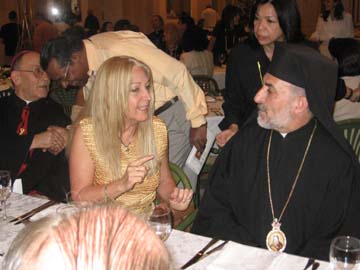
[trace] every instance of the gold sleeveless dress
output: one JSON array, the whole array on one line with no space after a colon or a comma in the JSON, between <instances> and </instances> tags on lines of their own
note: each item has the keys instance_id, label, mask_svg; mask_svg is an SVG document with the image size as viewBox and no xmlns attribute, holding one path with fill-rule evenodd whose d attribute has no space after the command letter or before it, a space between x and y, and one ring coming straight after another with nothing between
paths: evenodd
<instances>
[{"instance_id":1,"label":"gold sleeveless dress","mask_svg":"<svg viewBox=\"0 0 360 270\"><path fill-rule=\"evenodd\" d=\"M152 211L153 207L153 203L156 197L156 191L159 184L160 176L160 168L157 168L155 173L146 177L142 183L136 185L130 190L122 194L115 199L117 202L136 213L142 215L149 215ZM107 184L115 180L114 179L110 179L107 167L102 159L98 154L96 150L94 136L93 126L90 118L86 118L80 121L80 125L82 132L85 144L90 153L91 158L94 163L94 174L93 181L95 185L100 185ZM167 128L161 119L157 117L152 118L154 128L156 149L160 160L164 158L167 152ZM136 149L135 144L131 143L127 148L125 146L121 145L120 153L123 158L121 164L121 173L124 173L129 163L141 157L136 154Z\"/></svg>"}]
</instances>

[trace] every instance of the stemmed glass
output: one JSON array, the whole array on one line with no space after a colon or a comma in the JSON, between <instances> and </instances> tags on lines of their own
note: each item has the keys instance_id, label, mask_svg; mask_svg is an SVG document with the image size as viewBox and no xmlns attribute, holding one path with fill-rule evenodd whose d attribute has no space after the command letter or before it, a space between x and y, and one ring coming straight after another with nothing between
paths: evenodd
<instances>
[{"instance_id":1,"label":"stemmed glass","mask_svg":"<svg viewBox=\"0 0 360 270\"><path fill-rule=\"evenodd\" d=\"M340 236L333 239L331 243L330 250L330 261L332 269L341 269L345 270L350 269L358 269L360 265L360 240L354 237L348 236Z\"/></svg>"},{"instance_id":2,"label":"stemmed glass","mask_svg":"<svg viewBox=\"0 0 360 270\"><path fill-rule=\"evenodd\" d=\"M224 63L225 65L226 59L226 54L225 53L221 53L218 58L220 65L221 67Z\"/></svg>"},{"instance_id":3,"label":"stemmed glass","mask_svg":"<svg viewBox=\"0 0 360 270\"><path fill-rule=\"evenodd\" d=\"M12 183L10 175L10 172L6 170L0 170L0 199L3 211L4 211L1 220L1 222L5 223L8 219L8 217L6 211L6 201L10 195L12 187Z\"/></svg>"},{"instance_id":4,"label":"stemmed glass","mask_svg":"<svg viewBox=\"0 0 360 270\"><path fill-rule=\"evenodd\" d=\"M171 232L172 229L171 224L171 214L170 210L167 206L163 205L158 205L154 208L153 212L149 218L149 224L161 240L165 241L169 236Z\"/></svg>"}]
</instances>

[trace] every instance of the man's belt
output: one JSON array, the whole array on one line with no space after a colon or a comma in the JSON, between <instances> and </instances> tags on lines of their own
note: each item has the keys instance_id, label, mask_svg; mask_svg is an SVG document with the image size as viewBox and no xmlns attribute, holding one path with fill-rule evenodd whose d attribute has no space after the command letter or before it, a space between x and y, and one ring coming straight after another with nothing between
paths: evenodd
<instances>
[{"instance_id":1,"label":"man's belt","mask_svg":"<svg viewBox=\"0 0 360 270\"><path fill-rule=\"evenodd\" d=\"M156 116L167 110L169 108L179 100L178 96L175 96L175 97L168 101L163 104L162 106L155 110L154 115Z\"/></svg>"}]
</instances>

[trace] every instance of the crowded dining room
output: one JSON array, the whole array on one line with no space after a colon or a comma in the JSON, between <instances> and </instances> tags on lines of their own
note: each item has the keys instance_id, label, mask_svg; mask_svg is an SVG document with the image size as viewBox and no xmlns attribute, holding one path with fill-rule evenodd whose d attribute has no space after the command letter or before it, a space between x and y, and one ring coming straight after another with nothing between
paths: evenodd
<instances>
[{"instance_id":1,"label":"crowded dining room","mask_svg":"<svg viewBox=\"0 0 360 270\"><path fill-rule=\"evenodd\" d=\"M312 270L360 269L360 0L115 0L0 0L0 270L108 270L112 269L145 270L205 269Z\"/></svg>"}]
</instances>

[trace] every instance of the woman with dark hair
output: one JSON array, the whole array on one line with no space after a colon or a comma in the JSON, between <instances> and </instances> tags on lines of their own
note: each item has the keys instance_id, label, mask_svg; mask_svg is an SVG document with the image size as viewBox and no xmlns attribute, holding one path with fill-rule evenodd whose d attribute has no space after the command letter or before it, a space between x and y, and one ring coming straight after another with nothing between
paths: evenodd
<instances>
[{"instance_id":1,"label":"woman with dark hair","mask_svg":"<svg viewBox=\"0 0 360 270\"><path fill-rule=\"evenodd\" d=\"M208 43L207 35L205 31L197 27L196 27L191 30L184 33L182 41L182 47L184 52L180 56L180 61L185 64L187 68L192 75L205 75L211 77L213 73L213 57L210 51L206 50Z\"/></svg>"},{"instance_id":2,"label":"woman with dark hair","mask_svg":"<svg viewBox=\"0 0 360 270\"><path fill-rule=\"evenodd\" d=\"M262 85L262 77L266 72L274 51L275 42L282 41L296 43L304 41L304 37L301 31L301 21L296 2L296 0L257 0L253 6L249 25L251 32L249 39L232 49L227 63L226 76L226 91L224 91L224 102L223 106L225 117L219 126L223 131L217 135L216 140L219 146L224 146L229 139L237 132L239 128L256 108L256 105L253 99L257 91Z\"/></svg>"},{"instance_id":3,"label":"woman with dark hair","mask_svg":"<svg viewBox=\"0 0 360 270\"><path fill-rule=\"evenodd\" d=\"M244 15L242 14L240 9L233 5L229 5L224 8L222 13L221 20L217 22L211 35L208 50L213 52L215 65L220 65L226 62L226 59L232 47L247 37L247 33L245 31L245 25L243 24L241 19Z\"/></svg>"},{"instance_id":4,"label":"woman with dark hair","mask_svg":"<svg viewBox=\"0 0 360 270\"><path fill-rule=\"evenodd\" d=\"M102 26L100 30L100 32L104 32L113 31L113 26L112 22L108 21L105 21L102 25Z\"/></svg>"},{"instance_id":5,"label":"woman with dark hair","mask_svg":"<svg viewBox=\"0 0 360 270\"><path fill-rule=\"evenodd\" d=\"M318 19L316 27L316 31L311 35L310 39L314 41L322 42L322 45L320 47L320 52L329 57L330 55L327 49L328 47L328 43L331 38L354 38L354 31L352 17L350 14L344 11L344 7L341 0L322 0L321 9L321 13Z\"/></svg>"}]
</instances>

